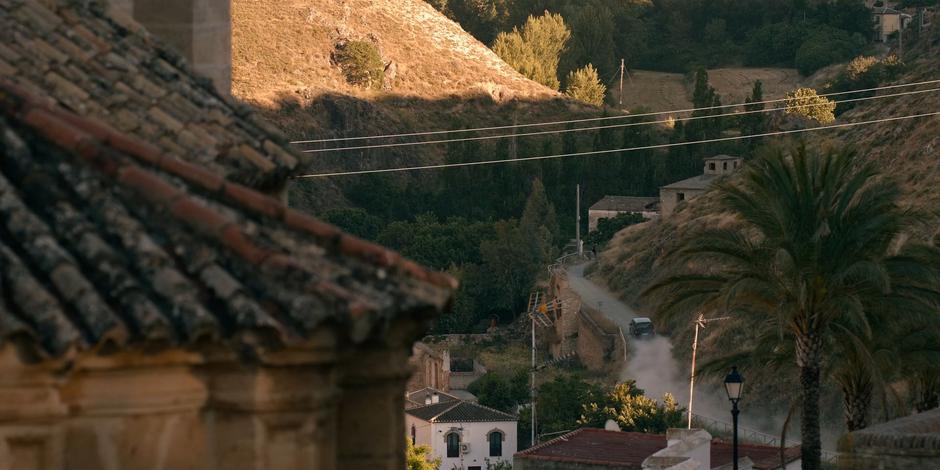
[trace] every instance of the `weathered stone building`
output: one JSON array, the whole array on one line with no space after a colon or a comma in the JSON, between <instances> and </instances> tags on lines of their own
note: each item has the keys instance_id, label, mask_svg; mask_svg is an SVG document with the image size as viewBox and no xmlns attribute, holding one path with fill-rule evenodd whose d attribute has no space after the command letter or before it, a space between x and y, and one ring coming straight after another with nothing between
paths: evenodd
<instances>
[{"instance_id":1,"label":"weathered stone building","mask_svg":"<svg viewBox=\"0 0 940 470\"><path fill-rule=\"evenodd\" d=\"M660 192L660 208L662 217L669 217L680 203L693 199L705 193L713 183L721 177L732 173L743 166L744 162L743 158L724 155L718 155L713 157L705 158L703 174L661 187Z\"/></svg>"},{"instance_id":2,"label":"weathered stone building","mask_svg":"<svg viewBox=\"0 0 940 470\"><path fill-rule=\"evenodd\" d=\"M414 371L406 386L408 392L429 388L445 391L450 390L450 357L447 349L439 352L422 342L417 342L413 347L412 354L409 362Z\"/></svg>"},{"instance_id":3,"label":"weathered stone building","mask_svg":"<svg viewBox=\"0 0 940 470\"><path fill-rule=\"evenodd\" d=\"M614 196L606 196L590 207L588 212L589 222L588 230L591 232L597 229L599 221L603 219L612 218L622 214L635 213L640 215L646 219L652 219L659 216L659 210L660 200L656 197L636 197Z\"/></svg>"},{"instance_id":4,"label":"weathered stone building","mask_svg":"<svg viewBox=\"0 0 940 470\"><path fill-rule=\"evenodd\" d=\"M150 38L113 23L94 2L0 0L0 468L23 470L96 469L404 469L404 385L411 373L407 363L413 343L452 298L454 281L289 208L269 194L278 194L298 162L279 135L248 109L217 93L207 80L196 79L177 55L156 47Z\"/></svg>"}]
</instances>

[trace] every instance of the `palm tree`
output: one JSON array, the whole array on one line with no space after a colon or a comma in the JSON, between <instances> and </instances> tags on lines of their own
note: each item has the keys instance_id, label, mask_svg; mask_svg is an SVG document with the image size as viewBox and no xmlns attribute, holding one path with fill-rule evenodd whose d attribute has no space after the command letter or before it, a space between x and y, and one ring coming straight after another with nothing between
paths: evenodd
<instances>
[{"instance_id":1,"label":"palm tree","mask_svg":"<svg viewBox=\"0 0 940 470\"><path fill-rule=\"evenodd\" d=\"M878 176L873 165L857 161L851 151L812 152L801 146L789 152L779 152L753 161L738 178L717 184L715 212L726 217L722 224L714 224L685 239L680 247L666 257L667 274L648 288L645 293L663 301L658 304L659 314L666 317L688 311L726 311L740 318L770 319L792 339L801 392L802 466L808 470L819 469L821 456L819 410L820 373L828 348L827 339L837 323L849 331L871 334L867 305L872 305L891 292L891 275L886 264L894 241L910 227L910 220L897 204L902 191L891 179ZM912 261L904 269L925 271L921 265Z\"/></svg>"}]
</instances>

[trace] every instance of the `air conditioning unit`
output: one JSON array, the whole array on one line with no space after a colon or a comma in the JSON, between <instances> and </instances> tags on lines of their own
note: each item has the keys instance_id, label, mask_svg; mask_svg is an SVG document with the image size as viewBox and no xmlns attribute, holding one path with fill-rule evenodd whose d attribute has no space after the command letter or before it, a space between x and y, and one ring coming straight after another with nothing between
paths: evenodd
<instances>
[{"instance_id":1,"label":"air conditioning unit","mask_svg":"<svg viewBox=\"0 0 940 470\"><path fill-rule=\"evenodd\" d=\"M463 454L468 454L470 451L470 444L468 443L464 443L460 444L460 452Z\"/></svg>"}]
</instances>

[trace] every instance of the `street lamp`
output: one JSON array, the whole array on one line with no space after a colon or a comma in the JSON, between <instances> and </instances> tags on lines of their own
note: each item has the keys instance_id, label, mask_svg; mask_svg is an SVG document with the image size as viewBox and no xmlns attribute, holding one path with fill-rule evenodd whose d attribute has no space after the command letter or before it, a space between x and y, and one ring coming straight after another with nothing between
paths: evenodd
<instances>
[{"instance_id":1,"label":"street lamp","mask_svg":"<svg viewBox=\"0 0 940 470\"><path fill-rule=\"evenodd\" d=\"M738 405L741 396L743 385L743 378L738 372L736 366L733 365L731 373L726 376L724 383L729 400L732 402L733 432L733 470L738 470L738 416L739 412Z\"/></svg>"}]
</instances>

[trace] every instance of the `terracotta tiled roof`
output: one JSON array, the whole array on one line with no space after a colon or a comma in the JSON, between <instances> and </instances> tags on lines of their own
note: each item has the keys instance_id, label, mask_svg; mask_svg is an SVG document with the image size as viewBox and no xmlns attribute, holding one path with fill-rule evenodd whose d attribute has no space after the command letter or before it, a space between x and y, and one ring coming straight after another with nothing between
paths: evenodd
<instances>
[{"instance_id":1,"label":"terracotta tiled roof","mask_svg":"<svg viewBox=\"0 0 940 470\"><path fill-rule=\"evenodd\" d=\"M439 403L407 409L406 413L426 421L438 423L459 422L493 422L518 421L517 417L482 405L458 400L459 401L443 401Z\"/></svg>"},{"instance_id":2,"label":"terracotta tiled roof","mask_svg":"<svg viewBox=\"0 0 940 470\"><path fill-rule=\"evenodd\" d=\"M161 47L156 39L143 32L129 31L105 15L97 0L0 0L0 74L38 96L46 96L78 115L97 118L124 132L142 139L169 155L193 162L231 180L260 189L280 189L298 163L297 156L285 147L286 138L248 107L218 94L208 80L194 75L181 57Z\"/></svg>"},{"instance_id":3,"label":"terracotta tiled roof","mask_svg":"<svg viewBox=\"0 0 940 470\"><path fill-rule=\"evenodd\" d=\"M638 469L642 468L642 462L648 457L667 446L667 437L663 435L629 432L609 431L601 429L582 428L525 450L516 454L516 458L590 464L615 468ZM739 443L739 455L749 457L755 464L754 469L771 469L779 466L779 447ZM711 467L715 468L730 463L732 459L732 448L730 443L716 440L711 443ZM785 449L788 462L799 458L800 446L796 446Z\"/></svg>"},{"instance_id":4,"label":"terracotta tiled roof","mask_svg":"<svg viewBox=\"0 0 940 470\"><path fill-rule=\"evenodd\" d=\"M403 314L422 322L449 304L456 281L445 275L431 272L387 250L345 234L338 229L290 209L273 199L91 118L75 115L0 77L0 340L11 340L40 357L61 355L73 350L111 346L198 345L205 341L230 343L235 347L276 348L305 341L324 322L338 326L345 340L356 342L383 332L392 319Z\"/></svg>"}]
</instances>

